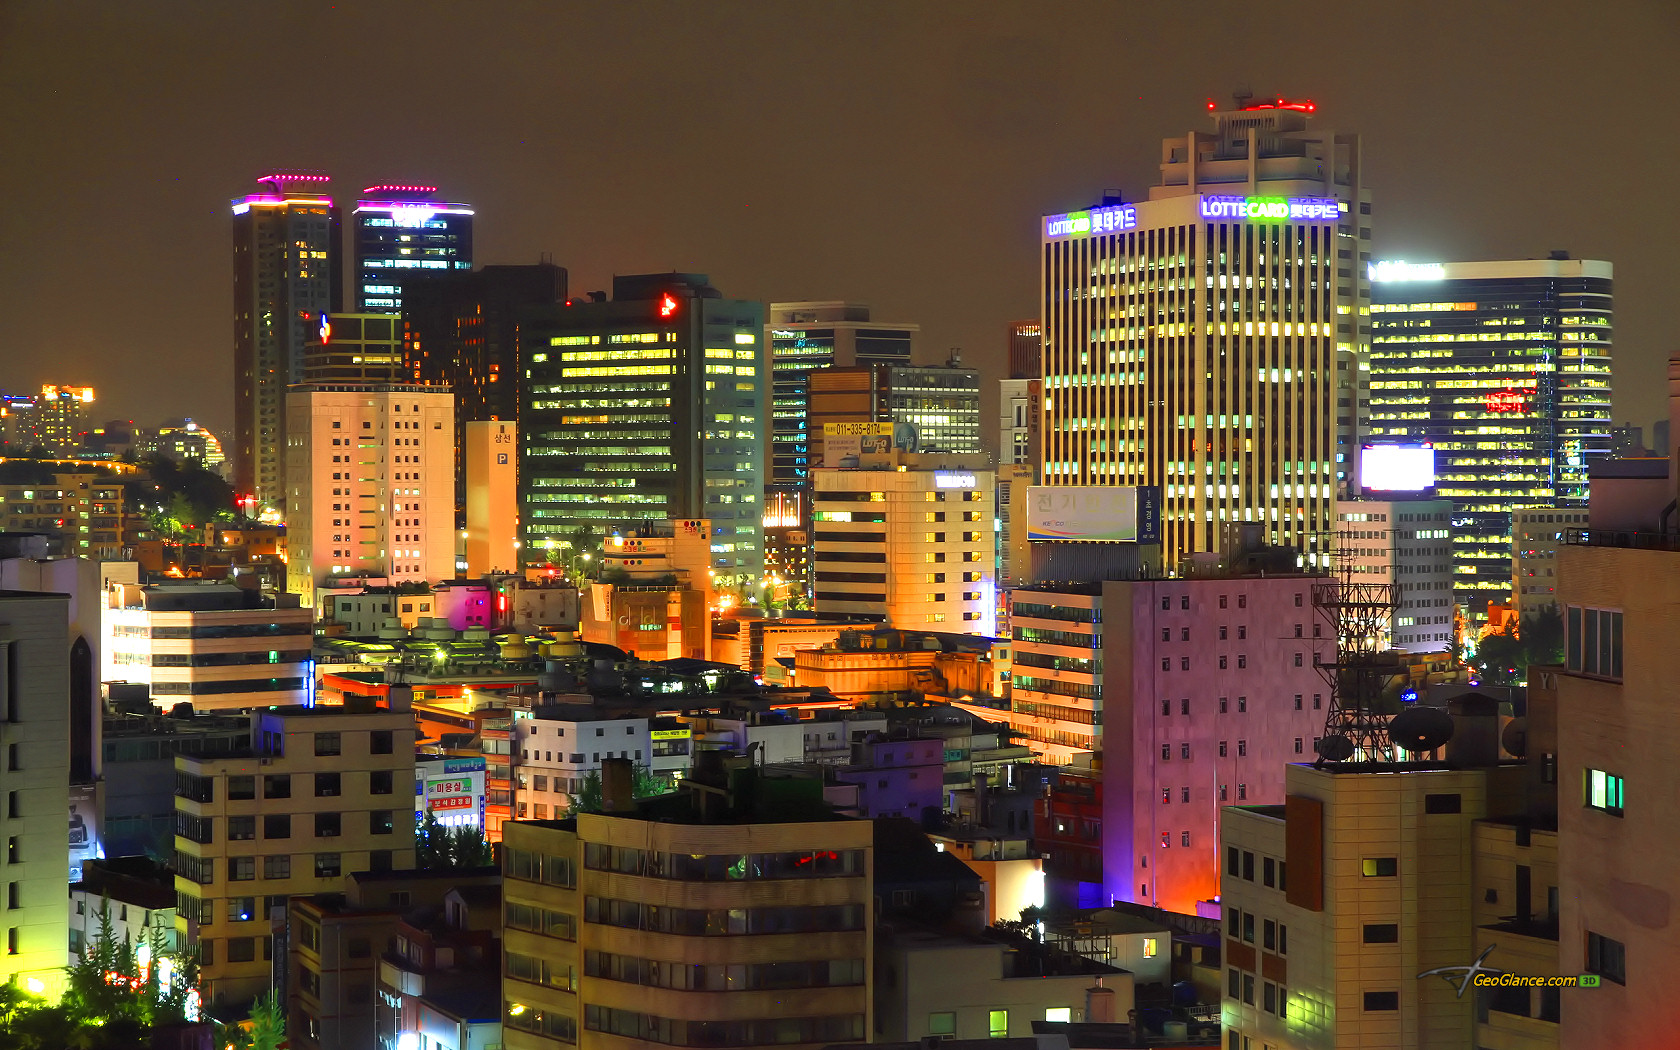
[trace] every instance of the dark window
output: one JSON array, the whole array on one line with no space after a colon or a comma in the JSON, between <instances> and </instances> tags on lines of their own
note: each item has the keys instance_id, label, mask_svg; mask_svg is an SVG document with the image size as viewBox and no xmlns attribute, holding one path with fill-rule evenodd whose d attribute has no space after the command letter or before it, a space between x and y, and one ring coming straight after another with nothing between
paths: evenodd
<instances>
[{"instance_id":1,"label":"dark window","mask_svg":"<svg viewBox=\"0 0 1680 1050\"><path fill-rule=\"evenodd\" d=\"M340 813L317 813L314 818L315 826L315 836L320 837L338 837L341 833L342 818Z\"/></svg>"},{"instance_id":2,"label":"dark window","mask_svg":"<svg viewBox=\"0 0 1680 1050\"><path fill-rule=\"evenodd\" d=\"M264 777L264 799L282 799L291 797L291 787L290 776L285 774L278 775L268 775Z\"/></svg>"},{"instance_id":3,"label":"dark window","mask_svg":"<svg viewBox=\"0 0 1680 1050\"><path fill-rule=\"evenodd\" d=\"M369 750L370 754L393 754L393 732L389 730L377 730L370 732L370 739Z\"/></svg>"},{"instance_id":4,"label":"dark window","mask_svg":"<svg viewBox=\"0 0 1680 1050\"><path fill-rule=\"evenodd\" d=\"M1425 814L1456 814L1461 812L1461 795L1456 793L1433 793L1425 795Z\"/></svg>"},{"instance_id":5,"label":"dark window","mask_svg":"<svg viewBox=\"0 0 1680 1050\"><path fill-rule=\"evenodd\" d=\"M1363 942L1369 944L1389 944L1398 942L1398 924L1389 924L1364 924L1363 929Z\"/></svg>"},{"instance_id":6,"label":"dark window","mask_svg":"<svg viewBox=\"0 0 1680 1050\"><path fill-rule=\"evenodd\" d=\"M1362 864L1362 874L1367 877L1385 877L1397 875L1397 858L1390 857L1364 858Z\"/></svg>"},{"instance_id":7,"label":"dark window","mask_svg":"<svg viewBox=\"0 0 1680 1050\"><path fill-rule=\"evenodd\" d=\"M329 797L341 795L341 778L338 772L315 774L315 796L320 797Z\"/></svg>"},{"instance_id":8,"label":"dark window","mask_svg":"<svg viewBox=\"0 0 1680 1050\"><path fill-rule=\"evenodd\" d=\"M256 797L255 777L247 775L243 776L236 775L228 777L227 788L227 799L232 800L250 800Z\"/></svg>"},{"instance_id":9,"label":"dark window","mask_svg":"<svg viewBox=\"0 0 1680 1050\"><path fill-rule=\"evenodd\" d=\"M1238 876L1240 870L1239 865L1239 850L1234 846L1227 846L1227 874L1233 877Z\"/></svg>"},{"instance_id":10,"label":"dark window","mask_svg":"<svg viewBox=\"0 0 1680 1050\"><path fill-rule=\"evenodd\" d=\"M391 770L376 770L369 773L369 788L371 794L391 794L393 790L393 775Z\"/></svg>"},{"instance_id":11,"label":"dark window","mask_svg":"<svg viewBox=\"0 0 1680 1050\"><path fill-rule=\"evenodd\" d=\"M286 839L290 837L291 823L291 814L265 814L263 818L263 838L268 839Z\"/></svg>"},{"instance_id":12,"label":"dark window","mask_svg":"<svg viewBox=\"0 0 1680 1050\"><path fill-rule=\"evenodd\" d=\"M1589 931L1587 937L1587 955L1585 968L1588 972L1598 974L1619 984L1626 985L1626 949L1623 943Z\"/></svg>"},{"instance_id":13,"label":"dark window","mask_svg":"<svg viewBox=\"0 0 1680 1050\"><path fill-rule=\"evenodd\" d=\"M1363 1007L1365 1011L1391 1011L1398 1010L1398 992L1394 991L1384 992L1365 992L1363 998Z\"/></svg>"},{"instance_id":14,"label":"dark window","mask_svg":"<svg viewBox=\"0 0 1680 1050\"><path fill-rule=\"evenodd\" d=\"M370 811L370 833L376 835L386 835L394 833L394 826L393 811Z\"/></svg>"},{"instance_id":15,"label":"dark window","mask_svg":"<svg viewBox=\"0 0 1680 1050\"><path fill-rule=\"evenodd\" d=\"M341 738L338 732L323 732L314 734L314 753L318 756L337 756L341 754Z\"/></svg>"}]
</instances>

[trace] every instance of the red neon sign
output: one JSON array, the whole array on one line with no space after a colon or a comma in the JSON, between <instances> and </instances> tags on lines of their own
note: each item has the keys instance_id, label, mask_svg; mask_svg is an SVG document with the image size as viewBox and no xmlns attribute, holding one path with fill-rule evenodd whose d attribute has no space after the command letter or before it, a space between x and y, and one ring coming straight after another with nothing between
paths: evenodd
<instances>
[{"instance_id":1,"label":"red neon sign","mask_svg":"<svg viewBox=\"0 0 1680 1050\"><path fill-rule=\"evenodd\" d=\"M1489 392L1485 395L1484 402L1486 411L1493 413L1514 413L1528 411L1535 388L1526 388L1520 389L1508 388L1503 390Z\"/></svg>"},{"instance_id":2,"label":"red neon sign","mask_svg":"<svg viewBox=\"0 0 1680 1050\"><path fill-rule=\"evenodd\" d=\"M659 316L662 318L668 318L675 314L678 308L678 302L670 293L666 293L661 296L659 304Z\"/></svg>"}]
</instances>

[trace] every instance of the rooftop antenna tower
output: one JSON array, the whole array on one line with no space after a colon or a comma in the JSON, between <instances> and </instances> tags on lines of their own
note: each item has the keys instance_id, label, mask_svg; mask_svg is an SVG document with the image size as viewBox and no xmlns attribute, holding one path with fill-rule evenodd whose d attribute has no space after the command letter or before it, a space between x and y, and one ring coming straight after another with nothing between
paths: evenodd
<instances>
[{"instance_id":1,"label":"rooftop antenna tower","mask_svg":"<svg viewBox=\"0 0 1680 1050\"><path fill-rule=\"evenodd\" d=\"M1336 533L1332 576L1311 586L1312 600L1316 612L1330 624L1336 639L1335 662L1316 665L1331 690L1325 727L1317 747L1316 767L1353 762L1392 764L1397 759L1386 716L1377 711L1381 693L1392 668L1379 661L1396 604L1393 585L1354 579L1353 532L1347 529Z\"/></svg>"}]
</instances>

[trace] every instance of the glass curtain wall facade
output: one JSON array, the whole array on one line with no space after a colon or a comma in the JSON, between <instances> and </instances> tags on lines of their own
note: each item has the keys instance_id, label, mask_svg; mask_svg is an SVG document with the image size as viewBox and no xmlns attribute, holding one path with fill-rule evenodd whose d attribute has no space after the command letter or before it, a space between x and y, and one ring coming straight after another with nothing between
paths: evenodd
<instances>
[{"instance_id":1,"label":"glass curtain wall facade","mask_svg":"<svg viewBox=\"0 0 1680 1050\"><path fill-rule=\"evenodd\" d=\"M614 279L614 300L534 309L525 316L520 349L522 379L520 499L524 551L528 564L563 563L566 551L621 526L672 519L709 519L712 523L712 567L717 588L758 587L763 573L764 407L763 305L726 299L700 274L660 274Z\"/></svg>"},{"instance_id":2,"label":"glass curtain wall facade","mask_svg":"<svg viewBox=\"0 0 1680 1050\"><path fill-rule=\"evenodd\" d=\"M1511 590L1512 509L1519 507L1586 507L1589 464L1610 454L1613 270L1607 261L1556 259L1436 264L1378 263L1372 266L1373 316L1371 439L1378 442L1423 442L1436 447L1436 493L1455 502L1452 534L1455 598L1479 614L1489 601L1506 601Z\"/></svg>"},{"instance_id":3,"label":"glass curtain wall facade","mask_svg":"<svg viewBox=\"0 0 1680 1050\"><path fill-rule=\"evenodd\" d=\"M770 303L767 330L772 372L772 419L769 484L772 490L787 493L809 489L809 471L813 467L808 422L810 373L821 369L875 364L908 365L918 326L873 322L867 305L836 302Z\"/></svg>"},{"instance_id":4,"label":"glass curtain wall facade","mask_svg":"<svg viewBox=\"0 0 1680 1050\"><path fill-rule=\"evenodd\" d=\"M402 314L404 281L472 270L472 209L464 204L438 202L435 187L414 185L378 185L365 188L366 199L358 200L351 219L355 261L355 303L357 312Z\"/></svg>"}]
</instances>

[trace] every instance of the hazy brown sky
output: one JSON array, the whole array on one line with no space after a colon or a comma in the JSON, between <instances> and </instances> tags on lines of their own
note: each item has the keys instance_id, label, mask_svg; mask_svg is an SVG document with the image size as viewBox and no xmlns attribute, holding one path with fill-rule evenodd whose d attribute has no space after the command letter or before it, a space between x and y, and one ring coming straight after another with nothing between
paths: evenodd
<instances>
[{"instance_id":1,"label":"hazy brown sky","mask_svg":"<svg viewBox=\"0 0 1680 1050\"><path fill-rule=\"evenodd\" d=\"M968 360L1001 375L1005 321L1035 314L1037 216L1085 204L1107 186L1141 198L1154 177L1161 138L1205 126L1204 101L1237 88L1317 99L1320 123L1363 133L1378 255L1421 260L1528 257L1559 247L1616 264L1616 417L1647 425L1662 411L1661 362L1680 348L1672 337L1680 230L1680 5L1671 0L1166 3L701 2L500 3L0 0L0 389L31 389L46 381L96 385L101 419L191 415L221 431L231 423L230 201L269 166L325 168L341 199L376 181L428 181L477 208L476 262L534 262L545 251L571 270L574 289L607 288L613 272L707 271L726 295L767 300L844 298L872 303L878 318L921 322L926 358L961 345Z\"/></svg>"}]
</instances>

